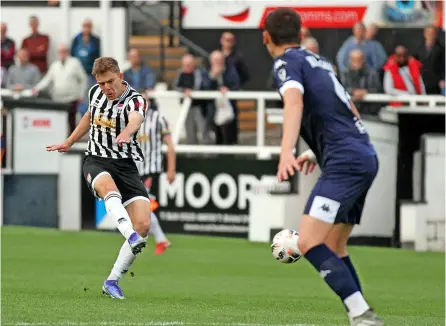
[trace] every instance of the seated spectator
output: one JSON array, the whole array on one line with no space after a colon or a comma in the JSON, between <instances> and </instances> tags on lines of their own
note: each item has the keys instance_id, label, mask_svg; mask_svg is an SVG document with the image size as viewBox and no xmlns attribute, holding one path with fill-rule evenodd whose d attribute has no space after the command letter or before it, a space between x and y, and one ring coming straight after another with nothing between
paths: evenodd
<instances>
[{"instance_id":1,"label":"seated spectator","mask_svg":"<svg viewBox=\"0 0 446 326\"><path fill-rule=\"evenodd\" d=\"M313 37L308 37L304 39L301 45L307 49L308 50L314 53L319 55L319 45L317 40Z\"/></svg>"},{"instance_id":2,"label":"seated spectator","mask_svg":"<svg viewBox=\"0 0 446 326\"><path fill-rule=\"evenodd\" d=\"M425 83L426 91L427 94L440 94L441 87L439 82L444 81L445 71L445 50L444 45L441 44L438 39L438 29L433 25L432 25L425 28L424 33L424 42L418 46L415 56L422 64L422 77Z\"/></svg>"},{"instance_id":3,"label":"seated spectator","mask_svg":"<svg viewBox=\"0 0 446 326\"><path fill-rule=\"evenodd\" d=\"M445 83L444 79L439 82L439 86L441 91L441 95L446 96L446 90Z\"/></svg>"},{"instance_id":4,"label":"seated spectator","mask_svg":"<svg viewBox=\"0 0 446 326\"><path fill-rule=\"evenodd\" d=\"M35 87L34 89L37 94L42 91L49 89L51 85L51 99L57 102L70 103L72 107L68 113L69 135L76 128L76 121L77 107L78 103L82 102L84 97L87 92L87 77L79 60L76 58L69 56L69 50L67 46L61 45L58 50L58 59L51 64L47 73Z\"/></svg>"},{"instance_id":5,"label":"seated spectator","mask_svg":"<svg viewBox=\"0 0 446 326\"><path fill-rule=\"evenodd\" d=\"M209 84L207 85L207 89L212 90L218 90L225 94L229 90L240 90L240 80L237 72L233 66L225 66L225 59L223 53L219 51L213 51L210 56ZM238 140L238 113L236 101L232 100L230 102L234 111L234 119L230 122L224 125L218 126L215 127L216 140L216 144L237 144ZM209 105L214 108L211 110L215 113L217 109L214 101Z\"/></svg>"},{"instance_id":6,"label":"seated spectator","mask_svg":"<svg viewBox=\"0 0 446 326\"><path fill-rule=\"evenodd\" d=\"M381 105L360 103L368 93L377 93L381 91L381 85L379 76L377 72L366 65L364 53L358 49L350 51L350 59L348 71L341 73L341 80L346 90L352 96L352 100L355 104L360 112L360 113L373 114L378 114Z\"/></svg>"},{"instance_id":7,"label":"seated spectator","mask_svg":"<svg viewBox=\"0 0 446 326\"><path fill-rule=\"evenodd\" d=\"M398 46L395 50L395 54L390 57L384 67L384 90L386 94L395 95L415 95L426 94L424 83L421 74L421 62L410 56L409 56L407 48L403 46ZM393 105L397 105L395 102Z\"/></svg>"},{"instance_id":8,"label":"seated spectator","mask_svg":"<svg viewBox=\"0 0 446 326\"><path fill-rule=\"evenodd\" d=\"M353 36L349 37L343 44L339 50L336 57L337 62L339 71L343 72L348 70L349 54L352 50L358 48L364 53L367 65L371 68L377 71L381 70L387 58L387 55L384 49L380 43L376 41L370 41L365 39L366 33L365 25L360 22L355 24L353 28Z\"/></svg>"},{"instance_id":9,"label":"seated spectator","mask_svg":"<svg viewBox=\"0 0 446 326\"><path fill-rule=\"evenodd\" d=\"M210 136L211 127L209 122L211 118L207 109L207 100L193 100L187 116L185 124L187 143L190 144L197 144L201 141L206 144L211 144L211 134ZM206 73L200 69L196 67L195 57L187 53L182 59L182 68L178 71L177 76L173 84L173 89L179 91L184 92L185 96L189 97L192 90L202 90L209 83L206 81L207 77Z\"/></svg>"},{"instance_id":10,"label":"seated spectator","mask_svg":"<svg viewBox=\"0 0 446 326\"><path fill-rule=\"evenodd\" d=\"M1 25L1 67L3 67L7 69L14 64L15 49L15 45L14 41L6 36L7 32L7 25L3 22Z\"/></svg>"},{"instance_id":11,"label":"seated spectator","mask_svg":"<svg viewBox=\"0 0 446 326\"><path fill-rule=\"evenodd\" d=\"M11 90L18 91L28 90L32 89L36 86L40 79L40 73L38 68L33 64L29 63L29 55L27 49L20 49L17 54L18 62L9 68L7 75L6 87Z\"/></svg>"},{"instance_id":12,"label":"seated spectator","mask_svg":"<svg viewBox=\"0 0 446 326\"><path fill-rule=\"evenodd\" d=\"M234 35L230 32L226 32L222 34L220 41L221 45L221 50L225 57L225 62L226 66L233 66L237 72L239 76L240 80L240 87L246 84L250 77L248 68L241 54L235 48L236 40Z\"/></svg>"},{"instance_id":13,"label":"seated spectator","mask_svg":"<svg viewBox=\"0 0 446 326\"><path fill-rule=\"evenodd\" d=\"M22 44L22 48L27 49L29 54L29 61L33 64L38 67L41 74L45 74L48 68L47 58L47 54L49 47L49 36L47 35L41 34L38 32L39 20L36 16L31 16L29 20L30 27L32 31L31 35L23 40Z\"/></svg>"},{"instance_id":14,"label":"seated spectator","mask_svg":"<svg viewBox=\"0 0 446 326\"><path fill-rule=\"evenodd\" d=\"M128 60L130 61L131 67L124 72L124 78L130 85L132 87L142 94L145 94L146 92L154 89L156 83L156 79L155 74L153 70L149 65L145 65L142 61L138 49L130 49L128 56Z\"/></svg>"}]
</instances>

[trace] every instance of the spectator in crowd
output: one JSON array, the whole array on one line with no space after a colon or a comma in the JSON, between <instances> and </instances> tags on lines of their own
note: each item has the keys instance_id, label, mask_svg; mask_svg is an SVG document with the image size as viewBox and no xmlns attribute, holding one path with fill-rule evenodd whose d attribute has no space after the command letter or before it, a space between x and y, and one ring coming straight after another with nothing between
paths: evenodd
<instances>
[{"instance_id":1,"label":"spectator in crowd","mask_svg":"<svg viewBox=\"0 0 446 326\"><path fill-rule=\"evenodd\" d=\"M220 41L221 45L221 50L225 57L225 62L226 66L233 66L237 72L239 76L240 80L240 87L246 84L250 77L248 68L242 57L241 53L237 52L235 48L236 41L235 37L232 33L228 32L224 32L221 37Z\"/></svg>"},{"instance_id":2,"label":"spectator in crowd","mask_svg":"<svg viewBox=\"0 0 446 326\"><path fill-rule=\"evenodd\" d=\"M40 34L38 31L39 23L39 19L35 16L31 16L29 20L30 27L32 32L30 36L24 39L22 43L22 48L27 49L29 54L29 61L33 64L38 67L41 74L45 74L48 68L47 53L49 48L49 44L50 40L48 35Z\"/></svg>"},{"instance_id":3,"label":"spectator in crowd","mask_svg":"<svg viewBox=\"0 0 446 326\"><path fill-rule=\"evenodd\" d=\"M436 26L430 25L424 29L424 42L417 48L415 56L422 64L422 77L425 83L426 91L427 94L440 94L442 88L440 84L444 84L445 68L445 47L438 41L438 30Z\"/></svg>"},{"instance_id":4,"label":"spectator in crowd","mask_svg":"<svg viewBox=\"0 0 446 326\"><path fill-rule=\"evenodd\" d=\"M381 91L381 84L379 76L377 72L366 65L364 53L359 49L355 49L350 52L349 69L341 74L341 80L348 93L351 94L353 101L361 113L374 114L378 114L380 106L375 104L370 104L360 103L368 93L377 93Z\"/></svg>"},{"instance_id":5,"label":"spectator in crowd","mask_svg":"<svg viewBox=\"0 0 446 326\"><path fill-rule=\"evenodd\" d=\"M80 62L77 58L71 57L69 49L66 45L60 45L58 51L58 59L51 64L47 73L38 84L34 88L36 94L51 87L51 99L57 102L69 103L72 107L68 113L69 135L76 128L76 120L77 106L83 99L87 90L87 76L84 71Z\"/></svg>"},{"instance_id":6,"label":"spectator in crowd","mask_svg":"<svg viewBox=\"0 0 446 326\"><path fill-rule=\"evenodd\" d=\"M378 32L378 28L377 24L373 23L372 23L368 25L366 29L366 40L372 41L375 40L376 35Z\"/></svg>"},{"instance_id":7,"label":"spectator in crowd","mask_svg":"<svg viewBox=\"0 0 446 326\"><path fill-rule=\"evenodd\" d=\"M2 66L1 69L1 74L0 78L1 88L4 88L6 85L7 70L6 68Z\"/></svg>"},{"instance_id":8,"label":"spectator in crowd","mask_svg":"<svg viewBox=\"0 0 446 326\"><path fill-rule=\"evenodd\" d=\"M138 49L130 49L128 56L128 60L130 61L131 67L124 72L124 79L135 89L142 94L144 94L148 91L152 90L155 86L156 82L156 78L155 74L153 70L149 65L145 65L142 61Z\"/></svg>"},{"instance_id":9,"label":"spectator in crowd","mask_svg":"<svg viewBox=\"0 0 446 326\"><path fill-rule=\"evenodd\" d=\"M384 90L386 94L395 95L406 95L410 94L415 95L426 94L425 87L421 73L421 62L410 56L407 49L403 46L398 46L395 50L395 54L390 57L384 67Z\"/></svg>"},{"instance_id":10,"label":"spectator in crowd","mask_svg":"<svg viewBox=\"0 0 446 326\"><path fill-rule=\"evenodd\" d=\"M185 123L187 143L190 144L198 144L200 140L204 143L207 144L211 143L211 137L210 133L211 129L209 122L211 118L208 117L209 112L207 110L207 101L201 100L193 100ZM203 90L208 83L206 73L196 66L195 58L189 54L185 54L182 59L182 68L178 71L177 76L173 84L174 90L184 92L186 97L190 97L192 90Z\"/></svg>"},{"instance_id":11,"label":"spectator in crowd","mask_svg":"<svg viewBox=\"0 0 446 326\"><path fill-rule=\"evenodd\" d=\"M91 19L84 19L82 26L82 31L73 39L71 47L71 56L76 58L80 61L82 65L84 70L88 77L88 84L87 88L92 87L96 82L95 78L91 74L94 62L101 55L100 50L100 39L92 34L92 29L93 27ZM79 111L83 114L87 111L88 107L88 94L85 95L84 101L80 104Z\"/></svg>"},{"instance_id":12,"label":"spectator in crowd","mask_svg":"<svg viewBox=\"0 0 446 326\"><path fill-rule=\"evenodd\" d=\"M312 35L310 31L307 27L302 27L301 30L301 44L303 44L306 40L308 38L312 37Z\"/></svg>"},{"instance_id":13,"label":"spectator in crowd","mask_svg":"<svg viewBox=\"0 0 446 326\"><path fill-rule=\"evenodd\" d=\"M225 94L229 90L240 90L240 80L237 71L233 66L227 65L226 67L224 54L220 51L213 51L210 56L209 84L207 88L210 90L218 90ZM215 127L216 144L236 144L238 141L238 113L236 101L231 100L230 102L234 111L234 118L230 123ZM209 105L214 108L210 111L216 112L215 101Z\"/></svg>"},{"instance_id":14,"label":"spectator in crowd","mask_svg":"<svg viewBox=\"0 0 446 326\"><path fill-rule=\"evenodd\" d=\"M441 93L441 95L446 96L446 92L445 81L444 79L442 80L441 80L439 84Z\"/></svg>"},{"instance_id":15,"label":"spectator in crowd","mask_svg":"<svg viewBox=\"0 0 446 326\"><path fill-rule=\"evenodd\" d=\"M317 40L313 37L308 37L300 44L308 50L314 53L319 55L319 45Z\"/></svg>"},{"instance_id":16,"label":"spectator in crowd","mask_svg":"<svg viewBox=\"0 0 446 326\"><path fill-rule=\"evenodd\" d=\"M348 70L349 55L352 50L357 48L361 49L365 56L367 65L371 68L377 71L381 70L387 58L386 52L380 43L376 41L370 41L365 39L366 33L366 29L363 23L357 22L353 28L353 36L349 37L343 44L339 50L336 57L338 68L341 73Z\"/></svg>"},{"instance_id":17,"label":"spectator in crowd","mask_svg":"<svg viewBox=\"0 0 446 326\"><path fill-rule=\"evenodd\" d=\"M36 65L30 63L29 58L29 52L25 49L20 49L17 54L18 62L12 66L8 69L6 86L9 89L16 91L30 90L36 86L40 79L40 74L39 70Z\"/></svg>"},{"instance_id":18,"label":"spectator in crowd","mask_svg":"<svg viewBox=\"0 0 446 326\"><path fill-rule=\"evenodd\" d=\"M95 60L101 56L100 49L100 39L92 34L93 25L91 19L85 19L82 25L82 31L76 35L72 42L71 49L71 56L72 56L80 60L85 71L88 76L91 76L93 65Z\"/></svg>"},{"instance_id":19,"label":"spectator in crowd","mask_svg":"<svg viewBox=\"0 0 446 326\"><path fill-rule=\"evenodd\" d=\"M14 64L15 49L15 45L14 41L6 36L7 34L7 26L5 23L1 23L1 67L3 67L7 69Z\"/></svg>"}]
</instances>

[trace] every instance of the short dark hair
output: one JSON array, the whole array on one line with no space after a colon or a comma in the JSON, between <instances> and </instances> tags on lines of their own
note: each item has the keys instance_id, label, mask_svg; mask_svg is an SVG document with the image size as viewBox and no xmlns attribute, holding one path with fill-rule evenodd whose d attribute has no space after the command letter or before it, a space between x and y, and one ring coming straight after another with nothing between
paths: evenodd
<instances>
[{"instance_id":1,"label":"short dark hair","mask_svg":"<svg viewBox=\"0 0 446 326\"><path fill-rule=\"evenodd\" d=\"M301 22L301 18L297 12L291 9L287 8L278 8L269 14L266 19L265 24L265 28L271 37L273 43L278 46L286 44L299 44L300 40Z\"/></svg>"}]
</instances>

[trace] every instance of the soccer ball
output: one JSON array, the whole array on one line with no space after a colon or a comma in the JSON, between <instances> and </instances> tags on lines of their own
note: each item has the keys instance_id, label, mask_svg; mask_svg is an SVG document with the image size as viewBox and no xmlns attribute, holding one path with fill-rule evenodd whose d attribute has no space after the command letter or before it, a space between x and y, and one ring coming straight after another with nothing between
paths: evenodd
<instances>
[{"instance_id":1,"label":"soccer ball","mask_svg":"<svg viewBox=\"0 0 446 326\"><path fill-rule=\"evenodd\" d=\"M278 261L282 263L289 264L293 263L300 259L302 254L298 247L298 240L299 236L297 231L289 229L284 229L275 235L272 242L271 248L273 257Z\"/></svg>"}]
</instances>

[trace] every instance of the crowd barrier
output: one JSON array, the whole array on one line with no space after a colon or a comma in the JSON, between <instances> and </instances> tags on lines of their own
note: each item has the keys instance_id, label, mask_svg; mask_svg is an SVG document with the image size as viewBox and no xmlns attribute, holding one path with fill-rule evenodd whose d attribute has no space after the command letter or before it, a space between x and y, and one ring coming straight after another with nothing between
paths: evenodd
<instances>
[{"instance_id":1,"label":"crowd barrier","mask_svg":"<svg viewBox=\"0 0 446 326\"><path fill-rule=\"evenodd\" d=\"M163 225L167 225L167 232L176 232L196 234L231 235L242 236L254 241L268 241L275 230L285 227L297 228L300 222L297 212L301 212L309 193L320 172L307 176L299 175L292 183L290 190L273 191L279 189L274 177L280 146L265 146L265 122L282 124L282 109L266 108L266 101L279 100L280 96L275 92L229 92L225 95L215 91L193 91L190 98L183 98L183 94L173 91L155 91L147 94L157 101L159 108L173 126L173 136L180 162L178 183L170 186L163 177L160 187L161 205L165 213L161 218ZM364 223L354 231L353 236L368 243L379 242L386 245L400 245L400 240L417 242L410 233L413 229L401 228L408 234L400 235L401 212L407 215L407 207L401 207L401 200L412 199L417 184L413 184L413 164L402 164L400 156L413 158L414 153L421 146L408 148L405 138L410 130L412 136L409 141L419 143L422 135L440 132L444 136L445 96L392 96L380 94L369 94L364 98L364 102L384 103L381 119L364 117L364 123L376 148L382 164L375 183L370 192L364 213ZM251 146L182 145L180 141L192 99L214 99L226 95L229 99L242 100L256 100L257 121L256 144ZM63 229L79 229L82 225L81 220L85 210L80 196L83 188L80 173L81 156L87 144L79 143L73 146L73 155L61 155L59 177L59 198L71 198L70 201L62 200L58 209L58 225ZM227 171L229 160L234 155L248 160L237 163L253 167L255 173L245 169L241 172ZM434 232L436 246L423 245L423 250L438 249L439 240L444 239L444 233ZM212 154L199 164L188 156L192 154ZM404 102L405 106L398 109L386 107L387 103L392 101ZM201 187L204 195L199 198L189 190L196 186ZM222 198L219 192L221 185L228 189L227 198ZM444 210L436 215L438 225L444 222ZM299 141L299 152L307 148L305 142ZM69 177L74 169L79 171L79 177ZM107 224L102 216L96 226ZM444 197L444 187L435 195ZM256 166L258 160L265 161L265 166ZM201 207L194 207L197 198L202 203ZM427 159L422 164L433 166ZM71 202L70 207L64 207L65 202ZM430 188L425 183L420 188ZM428 211L432 215L433 210L431 206ZM417 130L417 124L424 127ZM434 165L438 166L438 159Z\"/></svg>"}]
</instances>

